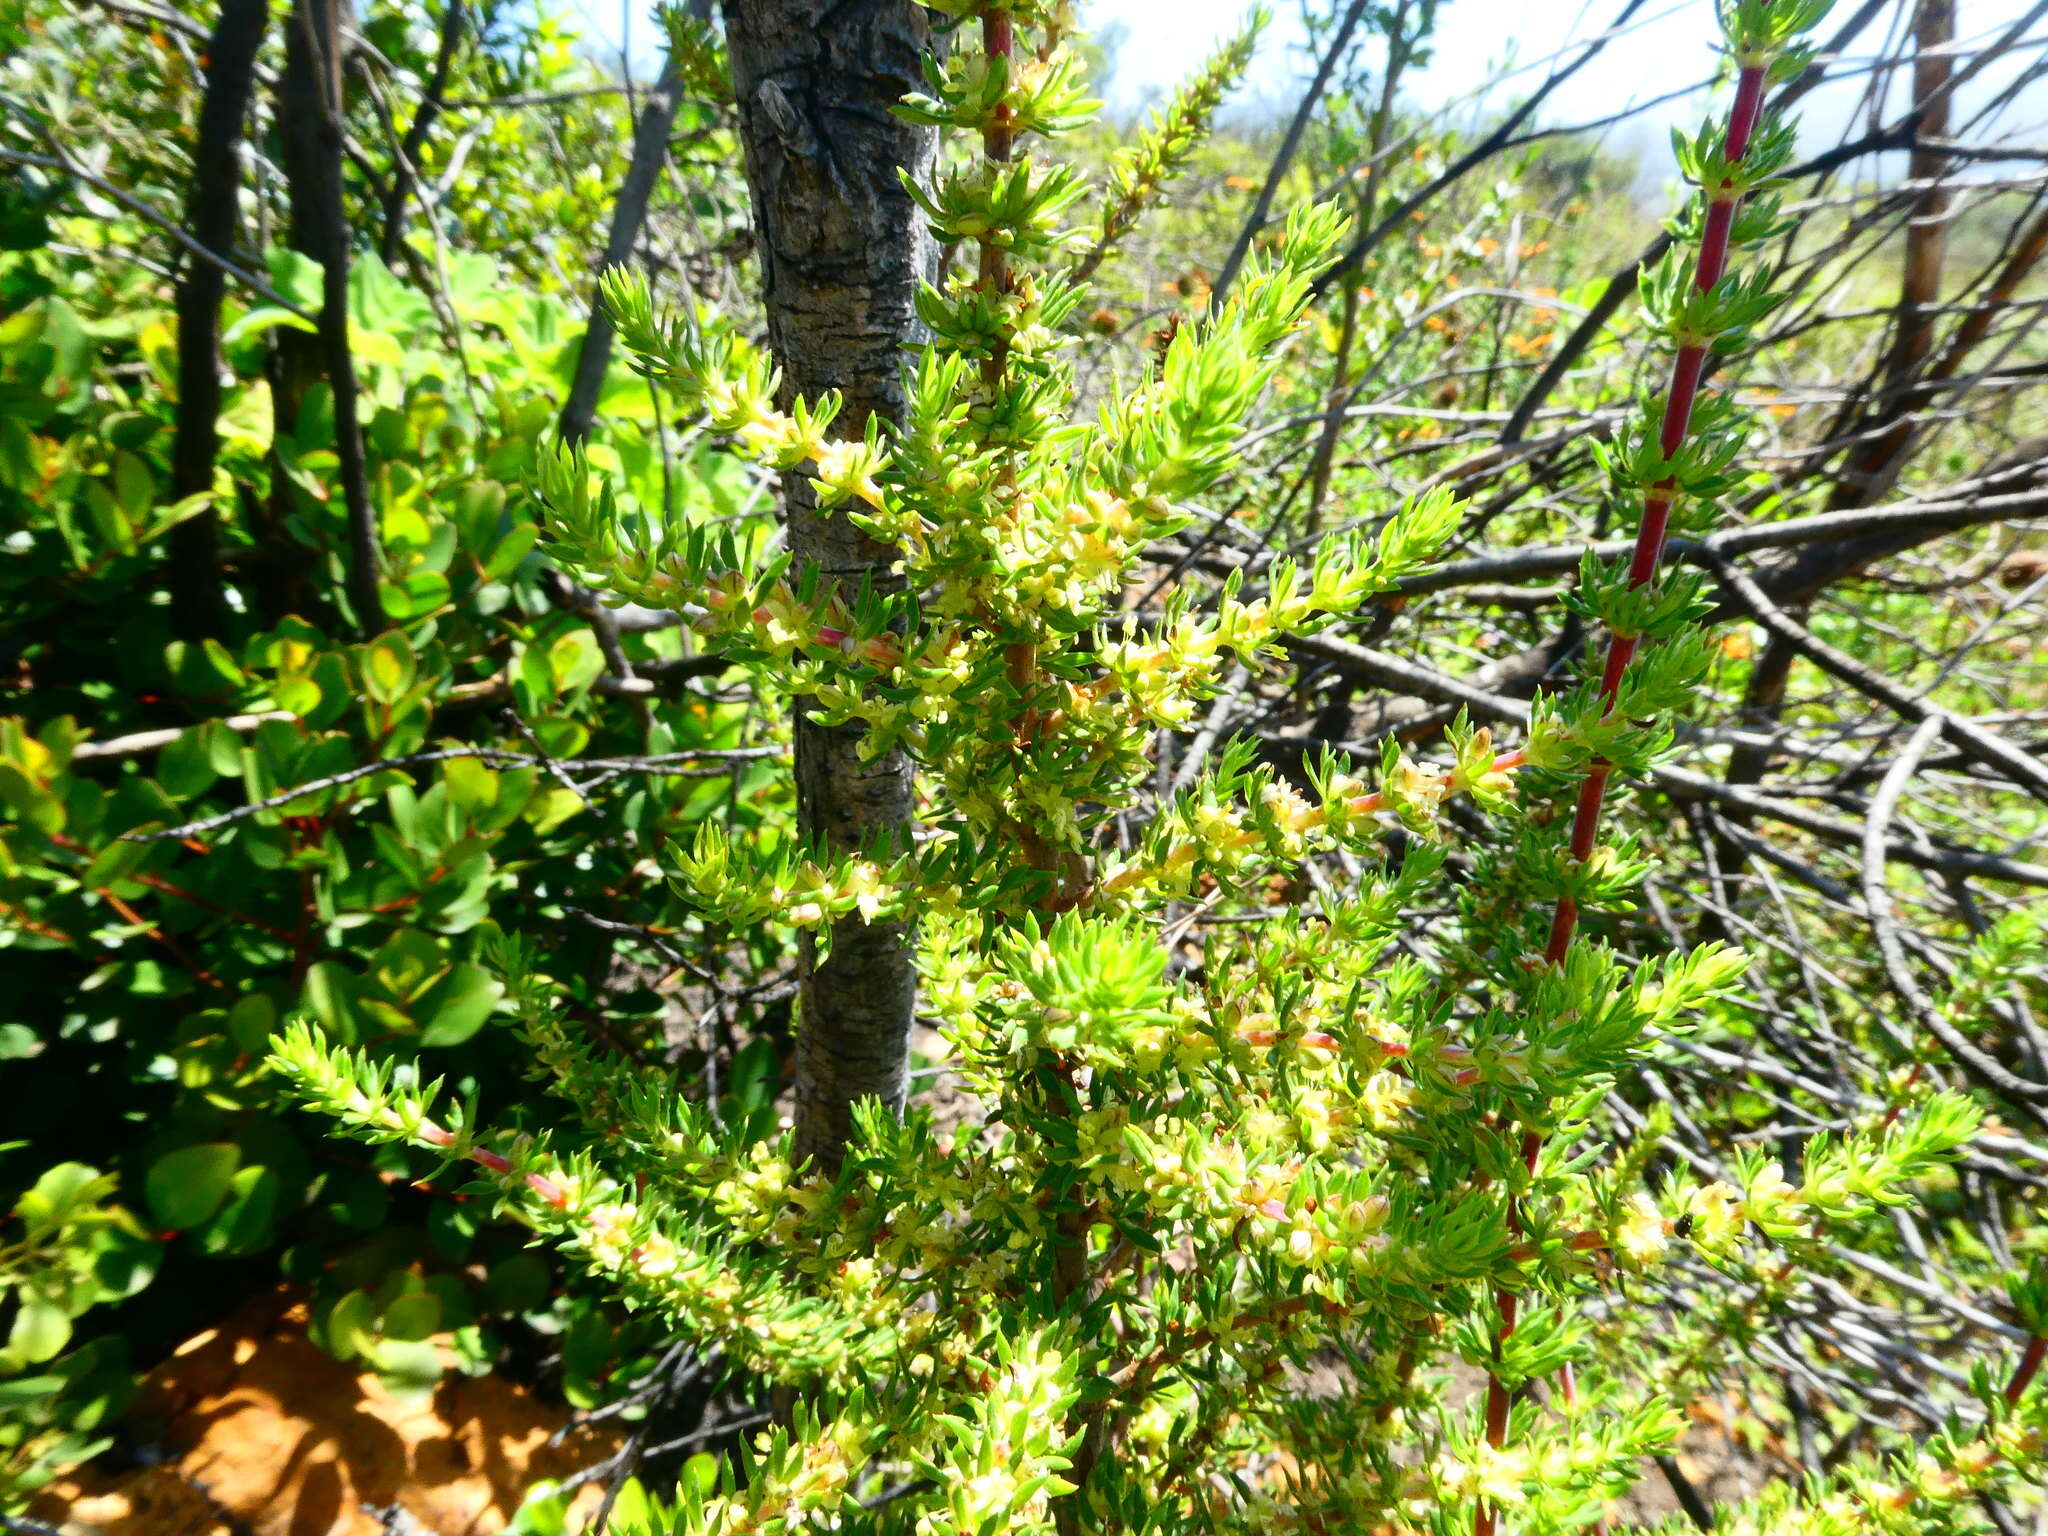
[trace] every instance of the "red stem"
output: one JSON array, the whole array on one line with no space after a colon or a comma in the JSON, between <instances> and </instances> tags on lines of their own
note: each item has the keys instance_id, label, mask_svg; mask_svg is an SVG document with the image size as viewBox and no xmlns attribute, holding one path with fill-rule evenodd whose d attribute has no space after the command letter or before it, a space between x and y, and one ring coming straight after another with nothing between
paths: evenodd
<instances>
[{"instance_id":1,"label":"red stem","mask_svg":"<svg viewBox=\"0 0 2048 1536\"><path fill-rule=\"evenodd\" d=\"M984 50L988 57L1009 60L1013 54L1014 44L1011 20L1007 13L992 9L984 13L982 20ZM1010 158L1012 142L1012 109L1006 103L995 106L990 123L984 132L984 148L989 158L996 161L1006 161Z\"/></svg>"},{"instance_id":2,"label":"red stem","mask_svg":"<svg viewBox=\"0 0 2048 1536\"><path fill-rule=\"evenodd\" d=\"M2004 1391L2004 1400L2009 1405L2016 1404L2028 1389L2048 1355L2048 1337L2032 1337L2029 1341Z\"/></svg>"},{"instance_id":3,"label":"red stem","mask_svg":"<svg viewBox=\"0 0 2048 1536\"><path fill-rule=\"evenodd\" d=\"M1660 447L1667 460L1684 446L1708 356L1706 344L1689 340L1680 345L1673 360L1660 436ZM1710 291L1725 276L1739 194L1725 183L1703 189L1708 200L1695 279L1697 291ZM1642 587L1656 578L1663 555L1678 486L1669 477L1653 486L1647 495L1628 574L1631 587ZM1741 69L1725 142L1728 162L1738 164L1746 152L1760 117L1767 70L1764 64L1747 64ZM1582 864L1595 852L1611 767L1597 760L1589 768L1576 801L1570 839L1571 857ZM1640 647L1640 636L1611 635L1600 687L1605 714L1611 714L1626 670ZM1578 923L1579 907L1571 895L1560 895L1555 906L1545 956L1551 966L1563 964ZM1490 1372L1485 1437L1494 1450L1504 1447L1509 1396L1503 1383ZM1512 1335L1516 1317L1514 1295L1500 1292L1498 1341L1503 1342ZM1494 1536L1498 1513L1483 1503L1475 1513L1474 1536ZM1531 1131L1522 1140L1525 1162L1532 1172L1542 1138ZM1519 1235L1519 1214L1512 1201L1509 1208L1510 1227Z\"/></svg>"},{"instance_id":4,"label":"red stem","mask_svg":"<svg viewBox=\"0 0 2048 1536\"><path fill-rule=\"evenodd\" d=\"M538 1173L528 1173L522 1181L536 1194L559 1210L567 1210L567 1197L561 1187L546 1176ZM461 1155L488 1171L501 1174L512 1171L514 1165L502 1155L482 1148L472 1146L462 1149ZM429 1122L422 1125L416 1133L421 1141L436 1147L448 1148L456 1146L459 1139L454 1132Z\"/></svg>"},{"instance_id":5,"label":"red stem","mask_svg":"<svg viewBox=\"0 0 2048 1536\"><path fill-rule=\"evenodd\" d=\"M1674 356L1660 436L1660 449L1667 458L1684 446L1708 355L1705 344L1694 342L1681 345ZM1676 481L1666 478L1648 493L1629 570L1629 585L1640 588L1656 578L1665 548L1671 511L1677 495ZM1706 189L1709 202L1695 278L1696 290L1706 293L1726 274L1737 196L1726 184ZM1730 162L1739 161L1747 149L1760 115L1766 67L1755 63L1742 69L1726 140ZM1592 765L1576 805L1571 838L1572 857L1584 861L1596 844L1609 770L1605 763ZM1601 681L1601 696L1611 712L1627 667L1639 648L1639 636L1613 635ZM1546 957L1551 964L1561 963L1576 926L1577 906L1568 896L1559 898Z\"/></svg>"}]
</instances>

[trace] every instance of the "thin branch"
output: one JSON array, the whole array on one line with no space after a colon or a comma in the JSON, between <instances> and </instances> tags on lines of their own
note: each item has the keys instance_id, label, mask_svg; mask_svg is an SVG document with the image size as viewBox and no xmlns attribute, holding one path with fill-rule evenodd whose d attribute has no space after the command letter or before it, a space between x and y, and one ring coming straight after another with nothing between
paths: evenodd
<instances>
[{"instance_id":1,"label":"thin branch","mask_svg":"<svg viewBox=\"0 0 2048 1536\"><path fill-rule=\"evenodd\" d=\"M496 766L533 767L606 773L642 772L673 777L722 777L730 771L727 767L697 768L684 765L712 762L752 761L780 755L783 749L774 747L699 750L640 756L569 759L475 745L418 752L367 764L307 782L237 808L166 829L123 833L121 840L144 843L201 836L237 822L376 775L461 759L477 759Z\"/></svg>"},{"instance_id":2,"label":"thin branch","mask_svg":"<svg viewBox=\"0 0 2048 1536\"><path fill-rule=\"evenodd\" d=\"M416 113L396 151L392 179L383 202L380 256L387 266L395 262L403 236L407 204L416 178L420 155L432 126L445 107L445 94L454 59L465 35L466 0L445 0L436 58Z\"/></svg>"},{"instance_id":3,"label":"thin branch","mask_svg":"<svg viewBox=\"0 0 2048 1536\"><path fill-rule=\"evenodd\" d=\"M681 49L670 47L656 85L647 96L636 126L630 161L616 203L599 271L620 267L630 260L645 222L652 194L668 149L668 141L682 94L684 61ZM578 444L587 438L595 421L597 405L609 364L614 327L601 299L593 292L589 322L579 348L575 373L560 419L560 432L565 441Z\"/></svg>"},{"instance_id":4,"label":"thin branch","mask_svg":"<svg viewBox=\"0 0 2048 1536\"><path fill-rule=\"evenodd\" d=\"M1886 846L1889 829L1902 795L1936 736L1942 734L1945 716L1931 714L1923 718L1883 778L1871 802L1865 822L1862 853L1862 888L1867 914L1887 978L1895 995L1969 1075L2000 1096L2032 1102L2048 1102L2048 1085L2024 1081L1969 1041L1928 997L1911 975L1886 884Z\"/></svg>"},{"instance_id":5,"label":"thin branch","mask_svg":"<svg viewBox=\"0 0 2048 1536\"><path fill-rule=\"evenodd\" d=\"M0 148L0 162L56 172L86 184L169 236L195 258L211 264L263 298L311 325L317 324L317 316L306 311L228 257L197 243L178 223L112 183L81 166L67 156L54 157Z\"/></svg>"},{"instance_id":6,"label":"thin branch","mask_svg":"<svg viewBox=\"0 0 2048 1536\"><path fill-rule=\"evenodd\" d=\"M1935 722L1951 744L1984 765L1998 769L2030 793L2048 804L2048 765L1980 726L1900 688L1862 663L1822 641L1780 609L1749 577L1708 543L1701 556L1765 628L1822 669L1908 719Z\"/></svg>"}]
</instances>

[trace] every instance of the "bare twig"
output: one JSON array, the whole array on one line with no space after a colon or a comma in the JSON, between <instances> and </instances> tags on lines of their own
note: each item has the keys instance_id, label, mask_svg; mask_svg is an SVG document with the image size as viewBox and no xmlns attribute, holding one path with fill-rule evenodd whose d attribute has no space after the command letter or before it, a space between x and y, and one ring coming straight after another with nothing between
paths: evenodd
<instances>
[{"instance_id":1,"label":"bare twig","mask_svg":"<svg viewBox=\"0 0 2048 1536\"><path fill-rule=\"evenodd\" d=\"M1936 736L1942 734L1947 717L1931 713L1922 719L1879 785L1866 817L1863 844L1863 895L1869 921L1891 989L1914 1016L1939 1041L1963 1069L1993 1091L2008 1098L2048 1103L2048 1085L2024 1081L1965 1038L1913 979L1893 914L1885 877L1887 835L1901 797Z\"/></svg>"},{"instance_id":2,"label":"bare twig","mask_svg":"<svg viewBox=\"0 0 2048 1536\"><path fill-rule=\"evenodd\" d=\"M658 774L673 777L721 777L729 771L724 767L692 768L697 763L749 761L778 755L782 749L774 747L696 750L645 756L570 759L477 746L464 746L417 752L363 765L302 784L229 811L161 830L124 833L124 841L152 842L201 836L244 819L386 772L403 772L412 768L461 759L477 759L496 766L544 767L564 776L571 772ZM565 779L568 788L583 793L572 779Z\"/></svg>"}]
</instances>

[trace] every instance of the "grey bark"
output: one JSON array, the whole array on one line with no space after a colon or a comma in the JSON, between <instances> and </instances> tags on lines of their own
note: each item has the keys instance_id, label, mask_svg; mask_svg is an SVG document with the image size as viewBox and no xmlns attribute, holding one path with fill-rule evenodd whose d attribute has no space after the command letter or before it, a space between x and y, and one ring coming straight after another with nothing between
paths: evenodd
<instances>
[{"instance_id":1,"label":"grey bark","mask_svg":"<svg viewBox=\"0 0 2048 1536\"><path fill-rule=\"evenodd\" d=\"M921 80L920 57L933 46L925 10L908 0L726 0L725 14L765 291L770 347L782 368L785 396L840 390L846 399L836 432L857 437L872 414L897 422L904 412L904 349L920 336L914 308L916 284L934 273L936 253L920 212L898 181L898 168L926 181L936 153L935 134L897 119L890 109ZM853 1105L871 1097L899 1112L905 1098L915 979L906 925L846 920L834 926L824 960L807 938L802 951L796 1067L796 1154L835 1169L852 1128ZM800 829L838 849L907 838L912 812L911 764L897 751L863 764L858 729L821 727L798 701L795 752ZM797 564L815 563L824 581L889 589L892 553L838 516L820 515L803 472L784 477L788 545Z\"/></svg>"}]
</instances>

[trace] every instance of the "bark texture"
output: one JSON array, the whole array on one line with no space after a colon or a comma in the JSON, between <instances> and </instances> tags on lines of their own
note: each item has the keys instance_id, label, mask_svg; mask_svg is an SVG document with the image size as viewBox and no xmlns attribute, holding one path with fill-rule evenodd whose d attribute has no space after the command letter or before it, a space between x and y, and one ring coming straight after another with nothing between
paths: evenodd
<instances>
[{"instance_id":1,"label":"bark texture","mask_svg":"<svg viewBox=\"0 0 2048 1536\"><path fill-rule=\"evenodd\" d=\"M898 180L898 167L923 182L936 152L935 134L893 117L892 107L921 80L919 57L933 46L925 11L909 0L726 0L725 15L763 273L770 341L788 395L841 390L847 402L835 432L857 437L871 414L901 420L905 347L920 336L913 303L918 282L934 270L935 253L921 214ZM859 1100L876 1097L896 1112L904 1101L916 982L904 924L836 924L823 961L807 942L802 959L796 1086L796 1153L836 1168ZM908 833L912 807L910 764L899 752L863 764L858 730L821 728L799 700L794 750L802 829L842 849ZM827 581L888 587L891 554L839 516L821 516L802 472L784 478L788 544L798 564L814 561Z\"/></svg>"},{"instance_id":2,"label":"bark texture","mask_svg":"<svg viewBox=\"0 0 2048 1536\"><path fill-rule=\"evenodd\" d=\"M224 0L207 48L207 77L184 220L191 239L206 250L232 257L237 235L243 135L253 91L257 55L268 23L268 0ZM181 499L213 490L223 389L219 336L226 275L217 263L188 257L176 296L178 323L178 403L171 465L173 498ZM218 634L224 610L217 554L219 515L212 507L174 528L169 543L173 629L185 639Z\"/></svg>"}]
</instances>

